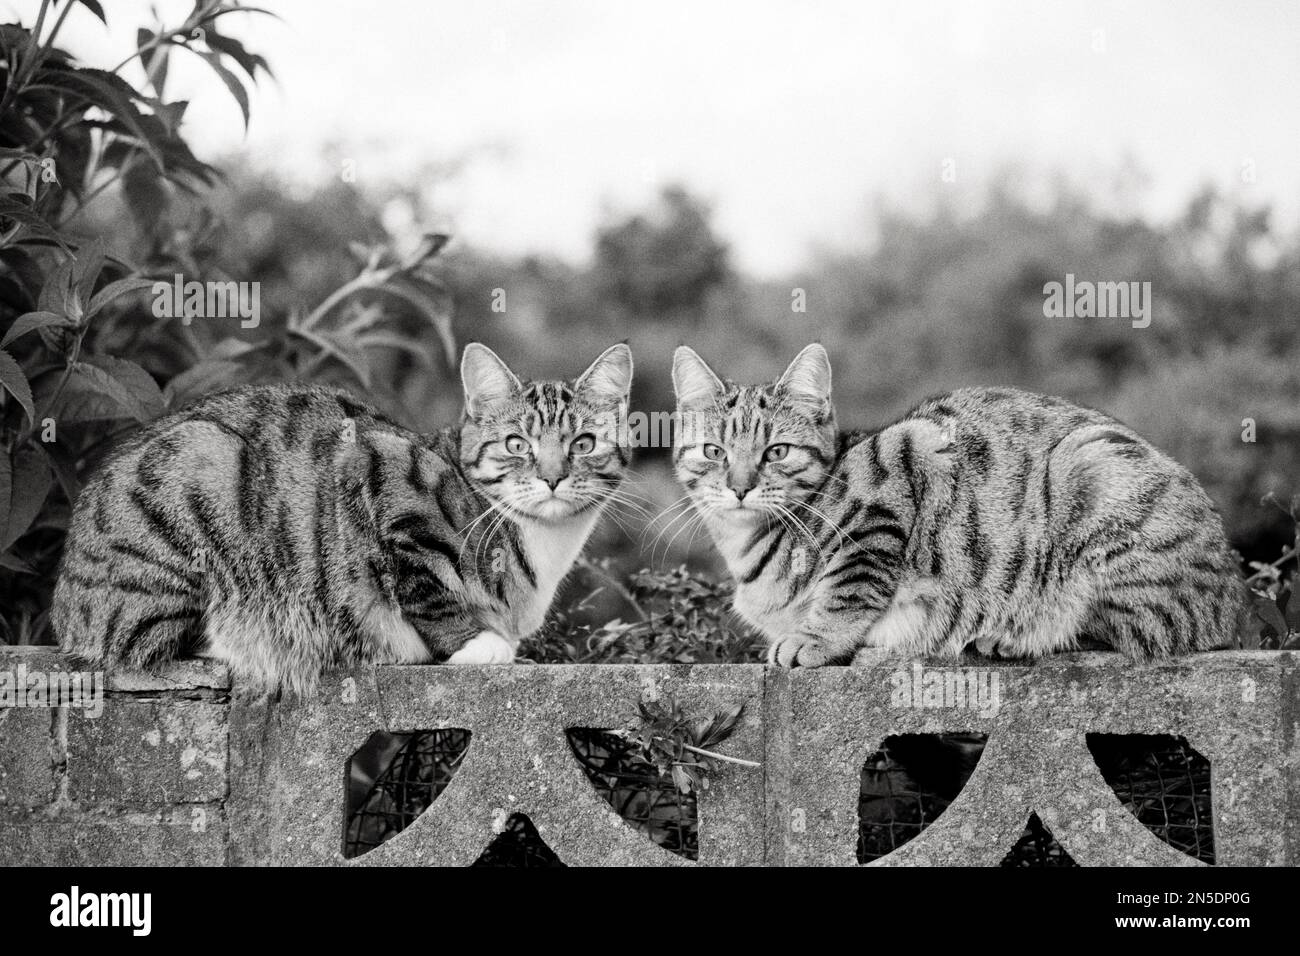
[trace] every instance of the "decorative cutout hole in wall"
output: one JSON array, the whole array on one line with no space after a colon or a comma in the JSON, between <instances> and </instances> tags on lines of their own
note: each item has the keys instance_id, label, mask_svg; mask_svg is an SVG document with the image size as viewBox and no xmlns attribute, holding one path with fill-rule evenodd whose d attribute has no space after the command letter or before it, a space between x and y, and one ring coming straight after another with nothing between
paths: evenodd
<instances>
[{"instance_id":1,"label":"decorative cutout hole in wall","mask_svg":"<svg viewBox=\"0 0 1300 956\"><path fill-rule=\"evenodd\" d=\"M858 809L859 827L857 849L858 863L866 863L884 856L918 836L943 813L964 787L983 752L988 735L977 733L950 733L946 734L907 734L888 737L867 760L862 769Z\"/></svg>"},{"instance_id":2,"label":"decorative cutout hole in wall","mask_svg":"<svg viewBox=\"0 0 1300 956\"><path fill-rule=\"evenodd\" d=\"M670 776L661 776L636 745L606 730L589 728L572 728L567 731L569 744L582 769L597 791L627 823L639 830L664 849L690 860L698 860L697 800L695 793L683 794L675 786Z\"/></svg>"},{"instance_id":3,"label":"decorative cutout hole in wall","mask_svg":"<svg viewBox=\"0 0 1300 956\"><path fill-rule=\"evenodd\" d=\"M560 868L566 866L544 840L528 816L516 812L507 819L504 828L471 866L480 867Z\"/></svg>"},{"instance_id":4,"label":"decorative cutout hole in wall","mask_svg":"<svg viewBox=\"0 0 1300 956\"><path fill-rule=\"evenodd\" d=\"M1103 777L1124 806L1159 839L1186 854L1208 864L1215 863L1211 790L1211 766L1209 760L1191 747L1185 738L1171 735L1106 734L1088 733L1086 737L1088 747Z\"/></svg>"},{"instance_id":5,"label":"decorative cutout hole in wall","mask_svg":"<svg viewBox=\"0 0 1300 956\"><path fill-rule=\"evenodd\" d=\"M1001 867L1029 868L1034 867L1074 867L1078 866L1052 834L1036 813L1031 813L1024 832L1000 863Z\"/></svg>"},{"instance_id":6,"label":"decorative cutout hole in wall","mask_svg":"<svg viewBox=\"0 0 1300 956\"><path fill-rule=\"evenodd\" d=\"M399 733L377 731L346 761L346 794L343 856L349 859L358 857L381 845L405 829L431 805L451 781L469 747L471 732L464 729L453 728Z\"/></svg>"}]
</instances>

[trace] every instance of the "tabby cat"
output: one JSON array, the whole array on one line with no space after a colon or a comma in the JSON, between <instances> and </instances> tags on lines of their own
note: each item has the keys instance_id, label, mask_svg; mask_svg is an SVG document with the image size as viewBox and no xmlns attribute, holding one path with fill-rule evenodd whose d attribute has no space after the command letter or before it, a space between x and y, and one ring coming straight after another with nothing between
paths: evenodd
<instances>
[{"instance_id":1,"label":"tabby cat","mask_svg":"<svg viewBox=\"0 0 1300 956\"><path fill-rule=\"evenodd\" d=\"M1223 646L1233 638L1243 590L1216 508L1189 472L1125 426L1104 414L1055 398L1008 388L967 388L928 400L879 432L841 434L836 425L829 359L820 344L803 349L776 383L748 387L722 381L689 347L676 350L673 371L681 428L673 456L678 476L736 581L735 610L766 637L771 662L806 667L884 655L953 657L971 645L988 655L1033 656L1100 644L1140 659Z\"/></svg>"},{"instance_id":2,"label":"tabby cat","mask_svg":"<svg viewBox=\"0 0 1300 956\"><path fill-rule=\"evenodd\" d=\"M492 664L511 662L519 642L539 628L558 585L579 554L604 505L615 496L629 457L619 431L633 372L626 345L610 347L574 382L521 382L489 348L472 343L463 354L464 416L461 426L430 436L413 433L338 390L302 385L250 387L216 395L147 426L113 454L91 479L77 502L55 593L52 621L64 650L91 662L145 668L192 652L221 659L243 685L265 690L311 691L321 668L362 662Z\"/></svg>"}]
</instances>

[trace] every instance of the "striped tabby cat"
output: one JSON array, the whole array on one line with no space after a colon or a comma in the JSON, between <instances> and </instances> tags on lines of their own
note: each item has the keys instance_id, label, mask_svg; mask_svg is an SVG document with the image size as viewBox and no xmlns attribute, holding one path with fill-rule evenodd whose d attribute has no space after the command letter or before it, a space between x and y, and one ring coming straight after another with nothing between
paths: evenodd
<instances>
[{"instance_id":1,"label":"striped tabby cat","mask_svg":"<svg viewBox=\"0 0 1300 956\"><path fill-rule=\"evenodd\" d=\"M1191 474L1122 424L1103 414L1054 398L1007 388L967 388L926 401L892 425L872 434L840 434L836 426L828 356L820 344L804 348L777 382L754 387L721 381L689 347L676 350L673 373L682 427L674 458L678 476L736 580L735 610L768 638L770 661L788 666L814 666L883 654L954 656L972 644L984 654L1035 656L1099 642L1139 659L1222 646L1233 638L1243 589L1216 509Z\"/></svg>"},{"instance_id":2,"label":"striped tabby cat","mask_svg":"<svg viewBox=\"0 0 1300 956\"><path fill-rule=\"evenodd\" d=\"M238 680L257 689L309 692L323 667L367 662L507 663L520 641L539 628L558 585L579 554L603 507L616 493L629 455L617 431L631 382L632 360L625 344L607 349L575 383L524 383L486 346L468 345L461 363L466 405L463 425L429 436L412 433L340 391L303 385L252 387L216 395L150 425L127 442L99 469L77 501L51 615L63 649L88 661L142 668L195 651L225 661Z\"/></svg>"}]
</instances>

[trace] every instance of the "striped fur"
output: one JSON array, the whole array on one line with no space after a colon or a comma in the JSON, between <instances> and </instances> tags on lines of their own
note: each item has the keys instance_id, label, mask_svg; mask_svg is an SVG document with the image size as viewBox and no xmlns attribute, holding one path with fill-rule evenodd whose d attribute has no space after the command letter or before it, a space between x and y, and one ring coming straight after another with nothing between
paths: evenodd
<instances>
[{"instance_id":1,"label":"striped fur","mask_svg":"<svg viewBox=\"0 0 1300 956\"><path fill-rule=\"evenodd\" d=\"M1055 398L1008 388L968 388L928 400L888 427L871 434L839 434L830 397L830 362L821 346L809 346L777 383L747 387L721 381L691 349L679 349L673 367L683 431L673 454L678 474L737 582L735 610L768 638L770 660L789 666L846 662L856 654L953 657L972 645L984 654L1022 657L1102 644L1139 660L1224 646L1233 640L1244 591L1215 506L1188 471L1110 416ZM788 446L781 459L773 462L772 446Z\"/></svg>"},{"instance_id":2,"label":"striped fur","mask_svg":"<svg viewBox=\"0 0 1300 956\"><path fill-rule=\"evenodd\" d=\"M144 668L197 652L228 662L238 681L257 690L309 692L323 667L372 662L498 663L512 659L518 642L540 627L552 598L622 476L628 458L616 425L630 385L631 361L626 345L607 350L577 383L522 383L484 346L470 345L465 355L466 416L461 426L428 436L412 433L341 391L304 385L250 387L210 397L139 431L97 470L77 502L55 593L51 620L65 650L92 663Z\"/></svg>"}]
</instances>

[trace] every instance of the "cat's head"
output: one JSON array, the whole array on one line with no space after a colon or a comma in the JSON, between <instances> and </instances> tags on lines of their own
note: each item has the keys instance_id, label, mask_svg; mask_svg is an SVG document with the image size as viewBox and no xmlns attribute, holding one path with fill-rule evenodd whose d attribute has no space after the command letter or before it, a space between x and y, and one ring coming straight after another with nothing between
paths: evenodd
<instances>
[{"instance_id":1,"label":"cat's head","mask_svg":"<svg viewBox=\"0 0 1300 956\"><path fill-rule=\"evenodd\" d=\"M522 382L490 348L474 342L465 348L460 366L465 398L460 454L466 475L490 498L504 505L508 511L546 521L560 520L593 509L605 502L624 476L629 456L623 428L632 376L632 357L624 343L607 348L575 381Z\"/></svg>"},{"instance_id":2,"label":"cat's head","mask_svg":"<svg viewBox=\"0 0 1300 956\"><path fill-rule=\"evenodd\" d=\"M831 401L831 368L823 346L814 344L802 350L776 382L748 387L720 379L692 349L682 346L674 354L673 373L679 416L674 458L676 473L700 509L713 516L739 522L782 515L782 510L804 500L811 504L835 459L837 440L834 406Z\"/></svg>"}]
</instances>

